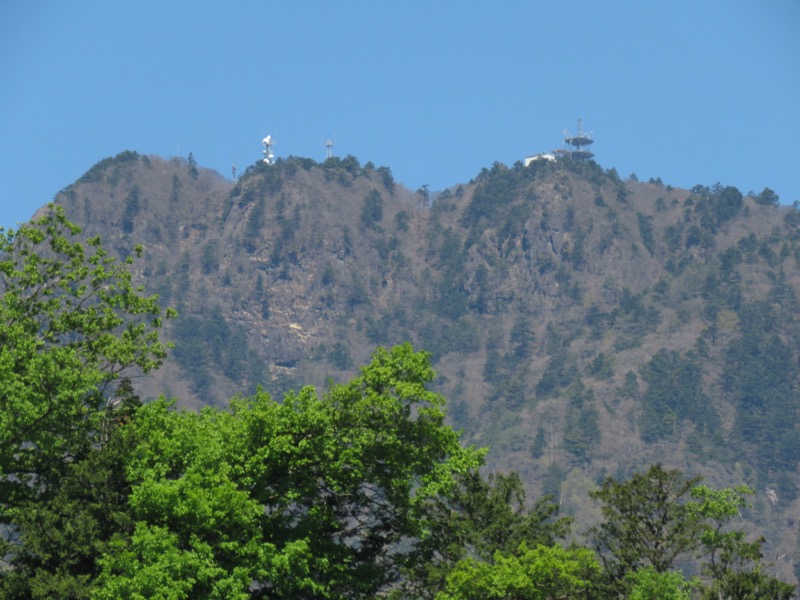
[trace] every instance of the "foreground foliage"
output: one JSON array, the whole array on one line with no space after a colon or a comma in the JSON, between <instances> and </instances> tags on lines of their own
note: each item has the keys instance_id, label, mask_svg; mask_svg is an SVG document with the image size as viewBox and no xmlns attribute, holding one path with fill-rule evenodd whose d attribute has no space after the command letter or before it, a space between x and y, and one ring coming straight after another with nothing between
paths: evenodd
<instances>
[{"instance_id":1,"label":"foreground foliage","mask_svg":"<svg viewBox=\"0 0 800 600\"><path fill-rule=\"evenodd\" d=\"M557 545L549 546L539 545L531 549L523 542L514 554L507 555L497 551L491 563L468 559L460 562L448 577L445 590L436 596L436 600L456 600L468 598L523 598L533 600L555 598L589 598L600 571L600 565L590 550L579 547L564 549Z\"/></svg>"},{"instance_id":2,"label":"foreground foliage","mask_svg":"<svg viewBox=\"0 0 800 600\"><path fill-rule=\"evenodd\" d=\"M482 475L483 451L460 446L459 434L445 423L445 398L427 389L434 376L429 355L406 345L378 350L350 383L331 384L323 394L308 386L277 401L260 389L251 397L235 397L226 409L181 410L164 397L142 406L124 374L156 368L166 355L158 336L162 315L156 301L132 287L129 271L106 256L98 240L73 241L80 231L55 209L19 232L0 232L0 404L0 515L4 526L0 594L6 598L225 598L513 598L790 598L794 588L770 576L761 551L763 539L752 539L731 525L746 503L747 488L714 490L658 465L625 481L607 480L592 496L601 503L605 521L594 531L595 549L559 543L569 533L569 519L556 519L557 507L546 497L530 504L518 474ZM687 581L677 569L678 561L695 561L700 580Z\"/></svg>"},{"instance_id":3,"label":"foreground foliage","mask_svg":"<svg viewBox=\"0 0 800 600\"><path fill-rule=\"evenodd\" d=\"M369 597L399 580L401 566L415 559L412 541L426 536L426 507L455 488L455 475L472 471L480 464L480 452L460 447L457 434L443 423L442 398L424 389L432 374L426 355L405 346L376 352L371 363L351 383L333 386L321 397L309 387L276 403L264 392L232 401L230 411L206 409L198 413L176 411L163 399L141 408L133 424L140 442L126 469L133 487L129 501L136 525L131 536L116 538L113 555L103 558L99 597L119 597L170 589L178 597ZM170 574L166 581L155 581L150 573ZM193 582L187 587L186 573L191 573Z\"/></svg>"},{"instance_id":4,"label":"foreground foliage","mask_svg":"<svg viewBox=\"0 0 800 600\"><path fill-rule=\"evenodd\" d=\"M668 470L659 465L653 465L644 473L636 473L626 481L606 480L599 490L591 493L592 498L601 502L604 521L592 533L596 549L604 564L605 588L615 593L630 593L632 597L641 597L646 589L671 589L667 597L685 597L690 587L674 575L679 563L693 562L701 577L703 585L698 585L702 598L745 599L769 598L786 599L793 597L794 588L771 575L762 551L764 538L748 539L746 532L734 526L747 504L746 497L754 492L746 486L716 490L699 484L699 478L686 478L679 470Z\"/></svg>"},{"instance_id":5,"label":"foreground foliage","mask_svg":"<svg viewBox=\"0 0 800 600\"><path fill-rule=\"evenodd\" d=\"M127 372L147 372L159 365L167 353L158 336L163 313L155 298L148 298L132 285L130 272L104 251L98 238L78 242L79 229L68 221L60 208L51 206L44 216L16 231L0 229L0 446L0 522L6 527L0 550L0 556L11 557L14 568L3 581L24 581L33 569L44 568L48 573L37 582L35 594L46 598L52 589L61 589L62 572L77 574L75 582L63 585L80 588L84 569L82 552L73 552L77 538L94 545L104 525L95 530L92 513L110 511L102 520L105 524L115 520L115 492L103 484L119 475L116 465L95 457L97 444L108 444L113 421L124 416L130 407L121 399L108 396L114 381ZM71 530L60 527L62 515L70 514Z\"/></svg>"}]
</instances>

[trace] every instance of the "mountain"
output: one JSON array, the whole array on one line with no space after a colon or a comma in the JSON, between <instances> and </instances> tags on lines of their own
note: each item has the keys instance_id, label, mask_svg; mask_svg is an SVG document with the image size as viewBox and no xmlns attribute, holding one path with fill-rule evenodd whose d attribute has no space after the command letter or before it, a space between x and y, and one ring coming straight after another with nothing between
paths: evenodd
<instances>
[{"instance_id":1,"label":"mountain","mask_svg":"<svg viewBox=\"0 0 800 600\"><path fill-rule=\"evenodd\" d=\"M100 162L56 197L72 220L118 255L129 256L137 244L145 250L133 269L142 286L181 313L166 331L176 346L165 368L136 385L145 398L165 392L189 406L226 403L228 398L262 384L277 399L287 390L349 376L376 346L410 341L432 353L439 376L437 390L448 398L451 418L468 442L491 447L489 465L518 471L534 494L553 493L565 513L576 517L578 533L598 516L586 493L606 476L623 477L656 461L703 476L713 485L749 484L756 489L752 517L771 542L779 573L791 580L799 561L800 361L800 211L780 205L771 190L744 195L734 187L721 185L676 189L659 181L622 180L614 170L568 159L486 167L471 181L432 195L426 188L413 193L395 182L389 169L347 157L317 162L296 157L252 165L235 183L181 158L168 160L125 152Z\"/></svg>"}]
</instances>

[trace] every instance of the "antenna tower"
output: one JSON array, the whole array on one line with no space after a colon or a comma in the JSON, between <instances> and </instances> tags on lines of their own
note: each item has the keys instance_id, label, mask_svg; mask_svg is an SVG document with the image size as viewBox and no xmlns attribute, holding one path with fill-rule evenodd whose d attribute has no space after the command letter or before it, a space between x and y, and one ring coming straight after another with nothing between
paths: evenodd
<instances>
[{"instance_id":1,"label":"antenna tower","mask_svg":"<svg viewBox=\"0 0 800 600\"><path fill-rule=\"evenodd\" d=\"M263 163L268 165L273 164L274 158L273 147L274 143L271 137L271 135L267 135L262 141L262 145L265 147L262 153L264 157L263 159Z\"/></svg>"},{"instance_id":2,"label":"antenna tower","mask_svg":"<svg viewBox=\"0 0 800 600\"><path fill-rule=\"evenodd\" d=\"M560 155L567 156L575 160L584 161L592 158L594 154L586 148L594 142L591 132L584 132L582 128L582 121L579 117L578 122L578 129L576 135L572 136L567 129L564 132L564 143L567 147L557 151Z\"/></svg>"},{"instance_id":3,"label":"antenna tower","mask_svg":"<svg viewBox=\"0 0 800 600\"><path fill-rule=\"evenodd\" d=\"M329 138L324 141L324 145L326 148L326 159L333 158L333 147L335 142L335 138Z\"/></svg>"}]
</instances>

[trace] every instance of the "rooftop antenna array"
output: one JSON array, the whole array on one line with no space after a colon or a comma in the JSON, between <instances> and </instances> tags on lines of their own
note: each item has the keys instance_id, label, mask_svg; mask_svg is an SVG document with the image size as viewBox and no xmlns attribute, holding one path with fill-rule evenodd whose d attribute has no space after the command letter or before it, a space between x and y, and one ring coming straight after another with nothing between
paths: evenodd
<instances>
[{"instance_id":1,"label":"rooftop antenna array","mask_svg":"<svg viewBox=\"0 0 800 600\"><path fill-rule=\"evenodd\" d=\"M594 142L591 132L584 132L582 128L582 121L579 117L578 122L578 129L576 135L572 136L568 130L564 130L564 143L568 148L555 151L564 156L567 156L575 160L584 161L592 158L594 154L586 148Z\"/></svg>"},{"instance_id":2,"label":"rooftop antenna array","mask_svg":"<svg viewBox=\"0 0 800 600\"><path fill-rule=\"evenodd\" d=\"M263 163L269 165L273 164L274 158L273 147L274 143L270 135L268 135L262 139L262 145L265 147L262 153L264 157L263 159Z\"/></svg>"}]
</instances>

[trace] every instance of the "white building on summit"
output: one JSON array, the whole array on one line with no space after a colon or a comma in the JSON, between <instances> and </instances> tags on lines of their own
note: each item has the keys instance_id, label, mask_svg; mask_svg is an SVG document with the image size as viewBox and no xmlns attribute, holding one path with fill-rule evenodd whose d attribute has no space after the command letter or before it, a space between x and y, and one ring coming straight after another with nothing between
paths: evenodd
<instances>
[{"instance_id":1,"label":"white building on summit","mask_svg":"<svg viewBox=\"0 0 800 600\"><path fill-rule=\"evenodd\" d=\"M534 155L525 157L524 162L524 166L528 166L532 163L539 160L554 161L556 160L556 155L549 153L541 153Z\"/></svg>"}]
</instances>

